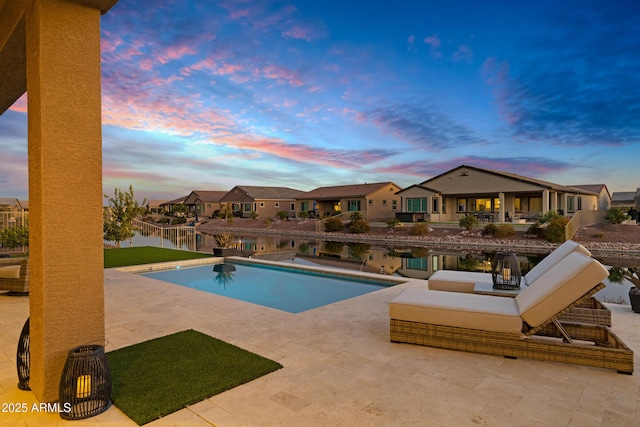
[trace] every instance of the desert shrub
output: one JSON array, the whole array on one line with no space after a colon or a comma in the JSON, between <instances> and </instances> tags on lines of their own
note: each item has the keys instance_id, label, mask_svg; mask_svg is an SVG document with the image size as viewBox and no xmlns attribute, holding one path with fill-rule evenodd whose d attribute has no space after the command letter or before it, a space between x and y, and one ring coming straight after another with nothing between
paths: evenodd
<instances>
[{"instance_id":1,"label":"desert shrub","mask_svg":"<svg viewBox=\"0 0 640 427\"><path fill-rule=\"evenodd\" d=\"M333 232L342 231L344 227L343 223L341 219L337 217L333 217L328 219L325 221L325 231L328 232Z\"/></svg>"},{"instance_id":2,"label":"desert shrub","mask_svg":"<svg viewBox=\"0 0 640 427\"><path fill-rule=\"evenodd\" d=\"M285 211L278 211L276 215L280 220L284 220L284 219L288 218L288 213Z\"/></svg>"},{"instance_id":3,"label":"desert shrub","mask_svg":"<svg viewBox=\"0 0 640 427\"><path fill-rule=\"evenodd\" d=\"M302 211L298 213L298 217L304 220L308 218L309 218L309 213L306 211Z\"/></svg>"},{"instance_id":4,"label":"desert shrub","mask_svg":"<svg viewBox=\"0 0 640 427\"><path fill-rule=\"evenodd\" d=\"M466 216L460 219L459 222L459 226L464 228L468 231L472 230L474 225L478 224L478 220L475 216L471 215L466 215Z\"/></svg>"},{"instance_id":5,"label":"desert shrub","mask_svg":"<svg viewBox=\"0 0 640 427\"><path fill-rule=\"evenodd\" d=\"M252 211L251 214L251 219L253 220L257 220L259 217L258 213L256 212L258 211Z\"/></svg>"},{"instance_id":6,"label":"desert shrub","mask_svg":"<svg viewBox=\"0 0 640 427\"><path fill-rule=\"evenodd\" d=\"M396 229L400 223L400 221L396 218L394 218L388 221L387 220L387 224L388 228L392 229Z\"/></svg>"},{"instance_id":7,"label":"desert shrub","mask_svg":"<svg viewBox=\"0 0 640 427\"><path fill-rule=\"evenodd\" d=\"M362 213L358 211L354 211L350 216L350 221L362 220L363 218Z\"/></svg>"},{"instance_id":8,"label":"desert shrub","mask_svg":"<svg viewBox=\"0 0 640 427\"><path fill-rule=\"evenodd\" d=\"M483 236L484 235L493 236L496 234L497 230L497 225L493 224L487 224L482 231Z\"/></svg>"},{"instance_id":9,"label":"desert shrub","mask_svg":"<svg viewBox=\"0 0 640 427\"><path fill-rule=\"evenodd\" d=\"M415 223L410 229L410 234L414 236L422 236L428 234L428 224L424 223Z\"/></svg>"},{"instance_id":10,"label":"desert shrub","mask_svg":"<svg viewBox=\"0 0 640 427\"><path fill-rule=\"evenodd\" d=\"M185 217L178 217L176 218L172 218L171 223L171 225L175 225L184 224L188 221L187 220Z\"/></svg>"},{"instance_id":11,"label":"desert shrub","mask_svg":"<svg viewBox=\"0 0 640 427\"><path fill-rule=\"evenodd\" d=\"M350 223L350 232L353 233L359 234L364 233L370 230L370 225L367 221L360 219L356 220L355 220Z\"/></svg>"},{"instance_id":12,"label":"desert shrub","mask_svg":"<svg viewBox=\"0 0 640 427\"><path fill-rule=\"evenodd\" d=\"M558 216L550 219L547 226L544 230L544 235L546 239L550 242L555 243L561 243L566 240L565 227L568 222L567 218L562 216Z\"/></svg>"},{"instance_id":13,"label":"desert shrub","mask_svg":"<svg viewBox=\"0 0 640 427\"><path fill-rule=\"evenodd\" d=\"M527 233L528 235L532 235L538 237L543 237L544 235L544 230L541 226L541 225L537 223L532 225L527 229Z\"/></svg>"},{"instance_id":14,"label":"desert shrub","mask_svg":"<svg viewBox=\"0 0 640 427\"><path fill-rule=\"evenodd\" d=\"M613 224L620 224L624 221L629 219L632 218L628 215L620 208L614 207L616 208L610 208L608 211L606 218L609 221Z\"/></svg>"},{"instance_id":15,"label":"desert shrub","mask_svg":"<svg viewBox=\"0 0 640 427\"><path fill-rule=\"evenodd\" d=\"M515 235L515 230L512 225L501 224L496 227L496 230L493 235L495 237L507 237Z\"/></svg>"}]
</instances>

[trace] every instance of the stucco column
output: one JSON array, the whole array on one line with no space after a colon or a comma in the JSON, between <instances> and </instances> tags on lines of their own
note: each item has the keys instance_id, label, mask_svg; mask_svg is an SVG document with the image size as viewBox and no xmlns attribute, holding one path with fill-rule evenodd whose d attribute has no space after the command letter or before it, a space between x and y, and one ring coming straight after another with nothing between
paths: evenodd
<instances>
[{"instance_id":1,"label":"stucco column","mask_svg":"<svg viewBox=\"0 0 640 427\"><path fill-rule=\"evenodd\" d=\"M550 210L558 211L558 193L554 191L552 193L550 190Z\"/></svg>"},{"instance_id":2,"label":"stucco column","mask_svg":"<svg viewBox=\"0 0 640 427\"><path fill-rule=\"evenodd\" d=\"M549 210L549 190L543 190L542 193L542 215L545 215Z\"/></svg>"},{"instance_id":3,"label":"stucco column","mask_svg":"<svg viewBox=\"0 0 640 427\"><path fill-rule=\"evenodd\" d=\"M500 222L504 222L505 220L506 205L505 204L505 196L503 192L499 192L498 196L500 209L498 215L498 221Z\"/></svg>"},{"instance_id":4,"label":"stucco column","mask_svg":"<svg viewBox=\"0 0 640 427\"><path fill-rule=\"evenodd\" d=\"M49 402L57 400L60 377L69 350L79 345L91 343L104 343L104 299L102 221L101 105L100 92L100 11L60 0L31 0L26 12L29 173L31 286L30 291L30 353L31 369L30 386L38 401Z\"/></svg>"}]
</instances>

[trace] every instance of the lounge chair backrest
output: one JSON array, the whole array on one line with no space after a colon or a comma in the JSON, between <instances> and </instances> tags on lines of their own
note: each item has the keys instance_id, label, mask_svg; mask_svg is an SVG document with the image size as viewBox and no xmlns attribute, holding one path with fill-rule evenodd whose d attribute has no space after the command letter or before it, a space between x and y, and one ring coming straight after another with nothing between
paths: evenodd
<instances>
[{"instance_id":1,"label":"lounge chair backrest","mask_svg":"<svg viewBox=\"0 0 640 427\"><path fill-rule=\"evenodd\" d=\"M526 288L516 296L516 302L521 316L530 326L535 327L539 326L555 316L596 286L609 275L608 270L596 260L579 253L571 253L561 261L542 274L536 281L535 285Z\"/></svg>"},{"instance_id":2,"label":"lounge chair backrest","mask_svg":"<svg viewBox=\"0 0 640 427\"><path fill-rule=\"evenodd\" d=\"M547 256L524 276L526 285L530 285L538 279L543 274L572 252L579 252L590 258L591 253L583 246L576 242L571 240L567 240Z\"/></svg>"}]
</instances>

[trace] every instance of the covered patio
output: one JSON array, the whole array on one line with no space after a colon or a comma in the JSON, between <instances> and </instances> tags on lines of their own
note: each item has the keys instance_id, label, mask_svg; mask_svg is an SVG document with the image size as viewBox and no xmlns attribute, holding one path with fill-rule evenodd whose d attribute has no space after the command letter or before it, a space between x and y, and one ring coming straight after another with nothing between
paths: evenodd
<instances>
[{"instance_id":1,"label":"covered patio","mask_svg":"<svg viewBox=\"0 0 640 427\"><path fill-rule=\"evenodd\" d=\"M617 374L609 370L523 359L513 359L389 342L388 304L403 288L420 286L421 282L414 281L298 314L292 314L114 270L105 270L105 304L107 351L175 332L192 328L280 362L284 368L153 422L149 426L187 425L192 426L267 426L428 425L616 426L640 424L640 377ZM35 402L33 393L18 390L15 363L17 339L29 309L28 297L11 297L0 295L1 402ZM627 306L608 304L612 312L613 330L636 352L636 364L640 347L640 317ZM56 423L78 425L78 421L62 421L57 413L3 413L0 417L4 425L40 426ZM135 425L114 406L86 422L98 425Z\"/></svg>"}]
</instances>

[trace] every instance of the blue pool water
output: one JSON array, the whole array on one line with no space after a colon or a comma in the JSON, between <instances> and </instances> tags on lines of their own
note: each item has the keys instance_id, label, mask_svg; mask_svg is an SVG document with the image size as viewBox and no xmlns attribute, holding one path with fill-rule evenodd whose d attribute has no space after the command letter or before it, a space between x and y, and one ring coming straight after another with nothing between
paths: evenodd
<instances>
[{"instance_id":1,"label":"blue pool water","mask_svg":"<svg viewBox=\"0 0 640 427\"><path fill-rule=\"evenodd\" d=\"M293 313L297 313L385 288L395 283L378 281L342 276L331 276L324 273L306 273L284 267L273 266L234 264L211 265L162 271L142 274L144 276L220 295Z\"/></svg>"}]
</instances>

